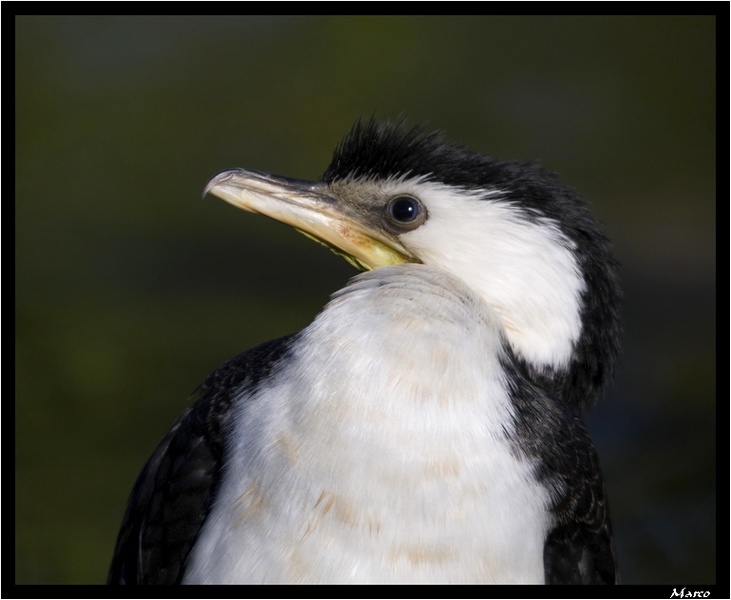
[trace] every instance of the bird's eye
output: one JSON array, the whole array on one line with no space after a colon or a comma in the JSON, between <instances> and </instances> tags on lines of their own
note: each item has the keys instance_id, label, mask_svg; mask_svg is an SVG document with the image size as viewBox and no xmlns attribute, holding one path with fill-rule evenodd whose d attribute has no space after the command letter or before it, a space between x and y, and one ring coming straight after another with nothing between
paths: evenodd
<instances>
[{"instance_id":1,"label":"bird's eye","mask_svg":"<svg viewBox=\"0 0 731 600\"><path fill-rule=\"evenodd\" d=\"M390 200L386 207L386 220L391 227L399 232L406 231L414 229L422 224L426 217L426 211L424 207L416 198L409 196L397 196Z\"/></svg>"}]
</instances>

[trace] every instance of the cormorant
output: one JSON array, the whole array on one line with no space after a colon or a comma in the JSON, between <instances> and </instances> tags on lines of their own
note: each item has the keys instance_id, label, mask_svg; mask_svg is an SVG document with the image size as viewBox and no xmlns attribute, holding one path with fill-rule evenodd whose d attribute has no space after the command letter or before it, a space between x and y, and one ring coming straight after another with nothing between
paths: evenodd
<instances>
[{"instance_id":1,"label":"cormorant","mask_svg":"<svg viewBox=\"0 0 731 600\"><path fill-rule=\"evenodd\" d=\"M337 147L330 165L318 181L295 180L243 169L223 170L204 189L240 208L278 219L330 247L364 272L352 278L304 331L257 346L225 363L202 383L198 400L179 417L152 455L135 484L116 545L108 583L400 582L613 583L618 581L610 523L597 456L581 417L611 376L618 356L620 289L609 242L579 194L533 163L501 162L446 141L441 134L376 119L357 123Z\"/></svg>"}]
</instances>

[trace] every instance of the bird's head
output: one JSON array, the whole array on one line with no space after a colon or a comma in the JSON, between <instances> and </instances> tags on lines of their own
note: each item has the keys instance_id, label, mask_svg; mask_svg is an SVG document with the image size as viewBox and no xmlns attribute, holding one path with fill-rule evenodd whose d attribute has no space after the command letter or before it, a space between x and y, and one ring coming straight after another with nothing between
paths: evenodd
<instances>
[{"instance_id":1,"label":"bird's head","mask_svg":"<svg viewBox=\"0 0 731 600\"><path fill-rule=\"evenodd\" d=\"M318 181L295 180L244 169L223 170L210 181L204 190L248 211L260 213L283 222L331 248L362 271L403 263L422 263L451 272L477 291L500 317L513 352L529 378L579 411L590 406L612 373L618 354L620 292L616 266L606 237L579 194L537 166L520 162L501 162L446 141L439 133L424 134L423 127L409 129L400 123L372 120L356 125L336 148L331 164Z\"/></svg>"}]
</instances>

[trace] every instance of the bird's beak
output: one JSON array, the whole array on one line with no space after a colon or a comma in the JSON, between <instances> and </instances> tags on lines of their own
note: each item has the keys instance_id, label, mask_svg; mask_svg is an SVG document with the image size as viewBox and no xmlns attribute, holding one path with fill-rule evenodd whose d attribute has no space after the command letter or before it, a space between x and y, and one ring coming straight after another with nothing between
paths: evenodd
<instances>
[{"instance_id":1,"label":"bird's beak","mask_svg":"<svg viewBox=\"0 0 731 600\"><path fill-rule=\"evenodd\" d=\"M244 169L231 169L219 173L208 182L203 195L210 193L238 207L251 212L259 213L287 224L309 237L323 244L343 257L360 270L370 270L383 266L420 261L411 255L398 241L387 236L376 228L368 225L365 218L359 218L359 213L347 204L337 200L329 193L326 185L319 182L292 179Z\"/></svg>"}]
</instances>

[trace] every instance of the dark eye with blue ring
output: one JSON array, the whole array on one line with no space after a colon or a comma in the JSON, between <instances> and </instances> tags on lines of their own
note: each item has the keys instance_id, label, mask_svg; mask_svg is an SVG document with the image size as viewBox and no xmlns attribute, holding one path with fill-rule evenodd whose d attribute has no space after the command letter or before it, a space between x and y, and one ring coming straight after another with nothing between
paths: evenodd
<instances>
[{"instance_id":1,"label":"dark eye with blue ring","mask_svg":"<svg viewBox=\"0 0 731 600\"><path fill-rule=\"evenodd\" d=\"M397 196L390 200L386 207L386 212L387 220L391 227L399 231L402 231L414 229L422 224L426 217L426 212L422 204L416 198L409 196Z\"/></svg>"}]
</instances>

